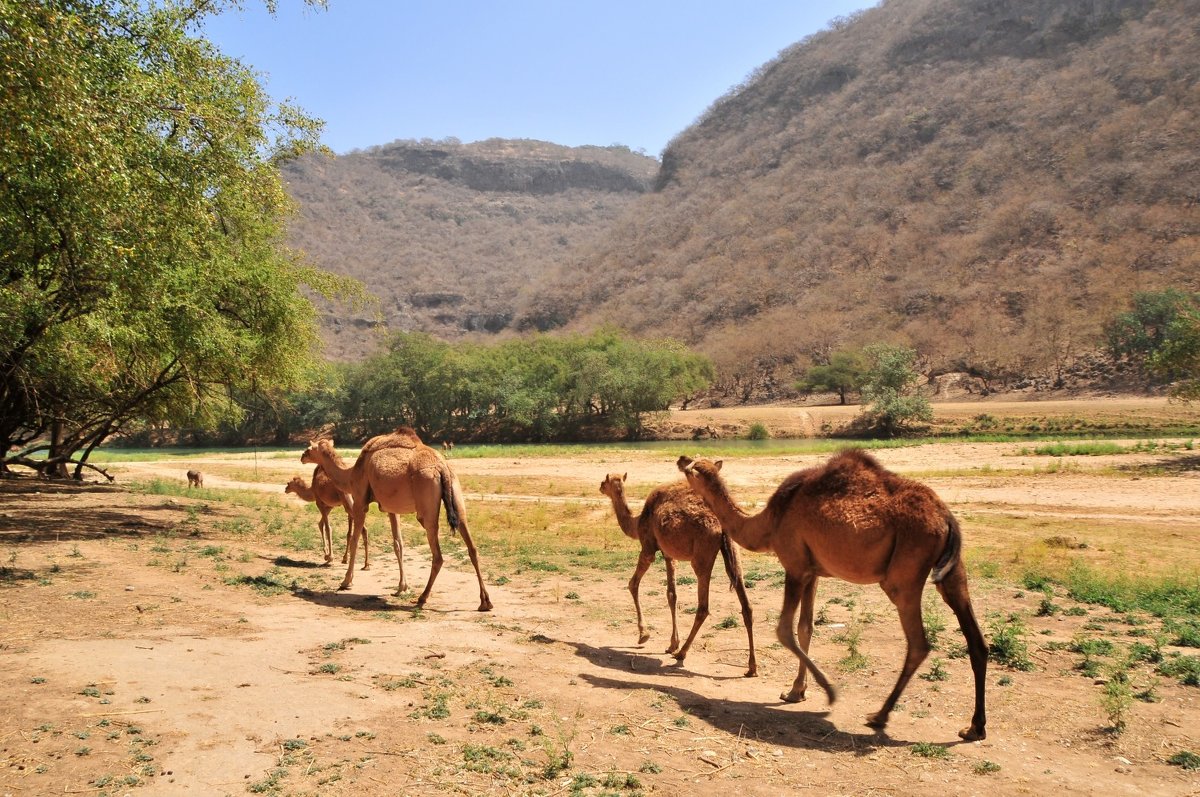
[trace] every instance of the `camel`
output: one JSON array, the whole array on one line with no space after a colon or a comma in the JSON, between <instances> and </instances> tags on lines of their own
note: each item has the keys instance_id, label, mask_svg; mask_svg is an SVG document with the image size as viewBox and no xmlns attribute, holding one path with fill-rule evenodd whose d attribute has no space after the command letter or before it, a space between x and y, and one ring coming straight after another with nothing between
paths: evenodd
<instances>
[{"instance_id":1,"label":"camel","mask_svg":"<svg viewBox=\"0 0 1200 797\"><path fill-rule=\"evenodd\" d=\"M639 644L647 642L650 636L644 625L639 597L639 583L661 550L666 565L668 604L671 612L672 630L670 645L666 651L682 664L699 630L709 614L708 603L710 580L716 556L720 552L733 589L737 591L749 644L748 678L757 674L754 644L752 611L747 597L738 555L713 514L684 482L659 486L647 496L640 515L634 517L623 494L627 473L607 475L599 490L611 499L618 524L625 535L641 542L641 553L628 586L633 598L638 621ZM692 629L685 643L680 648L676 617L676 585L674 564L676 560L690 562L697 578L698 605Z\"/></svg>"},{"instance_id":2,"label":"camel","mask_svg":"<svg viewBox=\"0 0 1200 797\"><path fill-rule=\"evenodd\" d=\"M813 630L813 607L818 577L829 576L860 584L878 583L896 607L908 647L898 680L879 712L868 717L867 726L883 729L896 702L929 650L921 613L924 584L931 571L936 589L954 613L965 638L974 677L975 703L971 724L958 733L965 740L985 739L985 682L988 647L973 612L961 550L962 540L959 524L936 494L924 485L886 470L868 453L851 449L834 456L824 465L795 472L781 483L762 512L750 516L734 503L720 474L721 462L680 457L677 464L689 484L705 502L734 541L751 551L774 551L786 573L783 606L777 628L777 639L800 659L799 672L790 691L780 697L789 703L804 700L808 669L833 703L837 694L807 653ZM795 634L792 630L798 603L801 611Z\"/></svg>"},{"instance_id":3,"label":"camel","mask_svg":"<svg viewBox=\"0 0 1200 797\"><path fill-rule=\"evenodd\" d=\"M188 470L186 474L189 488L193 487L202 488L203 486L203 477L202 473L196 470Z\"/></svg>"},{"instance_id":4,"label":"camel","mask_svg":"<svg viewBox=\"0 0 1200 797\"><path fill-rule=\"evenodd\" d=\"M291 493L305 501L315 503L320 513L318 526L322 539L325 566L332 562L332 533L328 518L333 507L340 506L346 511L348 524L347 537L342 563L346 564L349 546L349 536L353 529L352 505L350 497L335 485L320 467L314 468L311 485L299 476L293 477L285 488L285 493ZM364 539L364 570L369 569L369 547Z\"/></svg>"},{"instance_id":5,"label":"camel","mask_svg":"<svg viewBox=\"0 0 1200 797\"><path fill-rule=\"evenodd\" d=\"M436 451L422 443L413 430L403 427L392 433L375 437L367 441L353 466L347 468L338 457L331 439L314 440L302 455L301 462L319 465L338 487L351 495L354 530L349 539L349 566L339 590L349 589L352 584L358 536L364 530L366 512L371 502L376 502L382 511L395 514L415 513L420 524L425 530L431 553L431 569L428 581L417 602L418 607L424 607L443 562L438 533L440 503L445 505L448 525L461 535L478 579L480 594L479 611L490 611L492 607L479 566L478 555L467 526L461 486L445 459ZM393 518L392 527L393 546L400 569L400 579L396 594L400 595L408 591L403 565L403 542Z\"/></svg>"}]
</instances>

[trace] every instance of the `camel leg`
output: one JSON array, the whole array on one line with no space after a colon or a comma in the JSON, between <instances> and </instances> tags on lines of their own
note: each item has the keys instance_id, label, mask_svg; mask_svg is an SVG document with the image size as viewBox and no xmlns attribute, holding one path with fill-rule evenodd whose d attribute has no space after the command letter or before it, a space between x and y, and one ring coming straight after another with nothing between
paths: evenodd
<instances>
[{"instance_id":1,"label":"camel leg","mask_svg":"<svg viewBox=\"0 0 1200 797\"><path fill-rule=\"evenodd\" d=\"M985 690L987 661L989 653L987 644L974 615L969 594L964 564L961 559L936 587L944 600L954 613L965 637L974 678L975 690L975 706L970 726L959 731L959 736L968 741L983 740L986 736Z\"/></svg>"},{"instance_id":2,"label":"camel leg","mask_svg":"<svg viewBox=\"0 0 1200 797\"><path fill-rule=\"evenodd\" d=\"M810 646L813 628L814 607L817 583L817 577L809 575L805 575L799 579L798 586L800 616L796 626L797 642L801 649L807 652ZM799 663L798 673L791 690L785 699L791 702L798 702L805 699L807 674L807 669L804 658Z\"/></svg>"},{"instance_id":3,"label":"camel leg","mask_svg":"<svg viewBox=\"0 0 1200 797\"><path fill-rule=\"evenodd\" d=\"M653 563L656 551L643 548L632 576L628 584L628 588L632 596L635 608L638 628L638 644L644 644L651 637L644 624L642 612L640 605L640 583L643 577ZM672 603L670 590L668 596L668 602Z\"/></svg>"},{"instance_id":4,"label":"camel leg","mask_svg":"<svg viewBox=\"0 0 1200 797\"><path fill-rule=\"evenodd\" d=\"M341 562L342 564L346 564L348 560L348 553L350 545L350 539L354 529L353 520L353 514L351 509L347 506L345 508L347 516L348 522L345 545ZM364 545L365 550L367 546Z\"/></svg>"},{"instance_id":5,"label":"camel leg","mask_svg":"<svg viewBox=\"0 0 1200 797\"><path fill-rule=\"evenodd\" d=\"M667 597L671 618L672 628L670 641L665 653L674 654L677 660L682 661L682 656L679 647L679 639L677 623L677 587L674 560L663 554L666 572Z\"/></svg>"},{"instance_id":6,"label":"camel leg","mask_svg":"<svg viewBox=\"0 0 1200 797\"><path fill-rule=\"evenodd\" d=\"M892 710L913 674L928 655L929 648L921 613L921 606L923 579L914 586L900 586L884 583L883 588L897 609L906 640L906 656L896 683L880 710L867 718L867 726L879 729L885 728Z\"/></svg>"},{"instance_id":7,"label":"camel leg","mask_svg":"<svg viewBox=\"0 0 1200 797\"><path fill-rule=\"evenodd\" d=\"M692 566L697 579L697 609L695 619L689 635L682 648L675 654L675 658L682 663L701 627L710 614L709 607L709 594L711 579L711 573L715 558L715 556L704 561L693 561Z\"/></svg>"},{"instance_id":8,"label":"camel leg","mask_svg":"<svg viewBox=\"0 0 1200 797\"><path fill-rule=\"evenodd\" d=\"M399 568L399 582L396 594L398 596L403 594L408 591L404 570L403 559L403 540L399 530L397 516L393 513L389 513L389 518L392 537L393 547L397 560Z\"/></svg>"},{"instance_id":9,"label":"camel leg","mask_svg":"<svg viewBox=\"0 0 1200 797\"><path fill-rule=\"evenodd\" d=\"M325 566L329 566L332 561L332 539L331 530L329 522L329 515L332 507L317 504L320 512L319 529L321 535Z\"/></svg>"},{"instance_id":10,"label":"camel leg","mask_svg":"<svg viewBox=\"0 0 1200 797\"><path fill-rule=\"evenodd\" d=\"M346 574L338 590L345 590L349 589L353 581L354 568L357 552L357 545L360 534L365 541L365 511L356 510L353 517L353 530L348 539L348 565Z\"/></svg>"},{"instance_id":11,"label":"camel leg","mask_svg":"<svg viewBox=\"0 0 1200 797\"><path fill-rule=\"evenodd\" d=\"M733 587L741 605L741 611L748 638L749 654L748 668L745 674L746 677L752 677L757 675L757 667L753 633L753 612L746 591L744 582L741 577L733 578Z\"/></svg>"},{"instance_id":12,"label":"camel leg","mask_svg":"<svg viewBox=\"0 0 1200 797\"><path fill-rule=\"evenodd\" d=\"M802 685L806 667L812 673L813 677L826 693L830 705L836 701L836 692L824 674L809 657L806 650L798 644L796 635L793 631L796 613L803 587L801 579L788 575L785 581L784 601L776 631L778 641L801 660L801 670L790 692L781 695L781 699L787 702L798 702L804 698L803 692L796 689Z\"/></svg>"},{"instance_id":13,"label":"camel leg","mask_svg":"<svg viewBox=\"0 0 1200 797\"><path fill-rule=\"evenodd\" d=\"M460 502L458 506L459 520L458 532L468 551L469 558L476 573L480 592L480 605L477 611L492 611L493 605L487 592L482 574L477 551L467 525L465 511Z\"/></svg>"},{"instance_id":14,"label":"camel leg","mask_svg":"<svg viewBox=\"0 0 1200 797\"><path fill-rule=\"evenodd\" d=\"M418 520L426 531L428 544L430 549L431 567L427 583L417 602L417 608L423 607L431 593L432 587L443 564L444 560L440 547L440 543L438 531L438 506L436 505L433 513L418 514Z\"/></svg>"}]
</instances>

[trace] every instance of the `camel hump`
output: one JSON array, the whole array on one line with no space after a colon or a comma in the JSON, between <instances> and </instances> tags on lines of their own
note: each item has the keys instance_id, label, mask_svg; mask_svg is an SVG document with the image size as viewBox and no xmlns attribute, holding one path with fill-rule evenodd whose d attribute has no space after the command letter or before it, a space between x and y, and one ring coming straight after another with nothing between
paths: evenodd
<instances>
[{"instance_id":1,"label":"camel hump","mask_svg":"<svg viewBox=\"0 0 1200 797\"><path fill-rule=\"evenodd\" d=\"M414 449L422 446L423 444L416 432L409 427L400 427L392 432L377 436L369 439L363 448L361 453L366 454L376 451L389 448L403 448Z\"/></svg>"},{"instance_id":2,"label":"camel hump","mask_svg":"<svg viewBox=\"0 0 1200 797\"><path fill-rule=\"evenodd\" d=\"M841 451L828 461L828 465L832 467L840 466L854 468L861 468L878 472L882 472L886 470L879 462L877 458L864 449L860 448L849 448Z\"/></svg>"}]
</instances>

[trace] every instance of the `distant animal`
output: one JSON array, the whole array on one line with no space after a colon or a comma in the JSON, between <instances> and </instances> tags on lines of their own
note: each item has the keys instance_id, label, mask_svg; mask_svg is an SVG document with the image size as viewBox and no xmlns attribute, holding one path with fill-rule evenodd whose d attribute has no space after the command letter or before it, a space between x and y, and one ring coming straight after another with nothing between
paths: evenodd
<instances>
[{"instance_id":1,"label":"distant animal","mask_svg":"<svg viewBox=\"0 0 1200 797\"><path fill-rule=\"evenodd\" d=\"M790 690L780 698L793 703L804 699L807 669L825 690L831 704L837 695L807 653L813 630L813 608L818 578L826 575L859 584L878 583L896 607L908 646L899 678L880 710L867 718L867 725L881 730L912 675L928 655L929 647L922 617L922 592L931 572L934 585L957 619L965 639L974 678L975 702L971 724L958 733L966 741L986 738L985 684L988 647L973 612L962 554L962 534L956 518L929 487L886 470L874 458L861 450L847 450L831 458L825 465L794 472L781 483L762 512L750 516L734 503L719 472L722 462L680 457L677 464L691 486L715 514L730 537L741 546L756 552L774 551L786 573L783 603L776 638L800 660L799 672Z\"/></svg>"},{"instance_id":2,"label":"distant animal","mask_svg":"<svg viewBox=\"0 0 1200 797\"><path fill-rule=\"evenodd\" d=\"M203 477L202 473L196 470L188 470L187 472L188 488L194 487L201 488L203 487Z\"/></svg>"},{"instance_id":3,"label":"distant animal","mask_svg":"<svg viewBox=\"0 0 1200 797\"><path fill-rule=\"evenodd\" d=\"M667 596L671 614L672 630L670 644L666 651L682 663L699 630L709 614L709 590L712 571L718 551L722 556L727 574L740 602L749 644L748 678L757 674L753 632L752 610L747 597L738 554L716 517L684 481L657 487L647 496L640 514L634 517L623 492L627 474L608 474L600 486L600 492L608 496L612 502L618 523L625 535L641 542L641 552L628 588L632 595L636 611L640 645L650 638L643 621L639 597L639 583L661 550L667 571ZM697 608L692 629L685 643L680 648L676 617L676 585L674 564L676 560L689 561L697 579Z\"/></svg>"},{"instance_id":4,"label":"distant animal","mask_svg":"<svg viewBox=\"0 0 1200 797\"><path fill-rule=\"evenodd\" d=\"M493 608L484 583L475 546L467 526L465 506L459 481L442 455L422 442L411 428L401 427L394 432L372 438L364 445L354 465L349 468L338 461L333 441L327 438L312 441L301 457L301 462L319 465L338 487L352 496L354 530L349 541L349 565L339 590L346 590L352 585L358 534L364 527L367 509L373 501L386 513L415 513L426 533L431 555L431 568L427 583L417 602L418 608L425 605L444 560L440 546L438 531L440 509L444 503L449 527L460 535L477 576L480 600L479 611L489 611ZM396 594L400 595L408 590L403 567L402 539L393 523L393 545L400 571L400 579Z\"/></svg>"},{"instance_id":5,"label":"distant animal","mask_svg":"<svg viewBox=\"0 0 1200 797\"><path fill-rule=\"evenodd\" d=\"M449 452L453 450L454 446L454 441L443 441L441 445L443 451Z\"/></svg>"}]
</instances>

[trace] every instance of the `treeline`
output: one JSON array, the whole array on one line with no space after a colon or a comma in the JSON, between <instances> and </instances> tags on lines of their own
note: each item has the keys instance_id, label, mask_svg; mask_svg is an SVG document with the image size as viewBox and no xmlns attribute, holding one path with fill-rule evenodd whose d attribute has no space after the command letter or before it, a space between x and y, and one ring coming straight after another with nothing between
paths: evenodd
<instances>
[{"instance_id":1,"label":"treeline","mask_svg":"<svg viewBox=\"0 0 1200 797\"><path fill-rule=\"evenodd\" d=\"M125 440L136 445L175 442L198 444L287 443L317 432L327 432L348 443L404 425L412 426L428 442L493 442L639 439L648 416L706 390L714 378L711 361L670 340L639 340L608 328L587 335L563 336L540 335L491 344L447 343L422 333L401 333L391 337L385 351L357 363L333 364L305 390L286 396L286 401L249 408L240 424L228 424L213 432L198 430L180 440L162 430L148 429Z\"/></svg>"}]
</instances>

